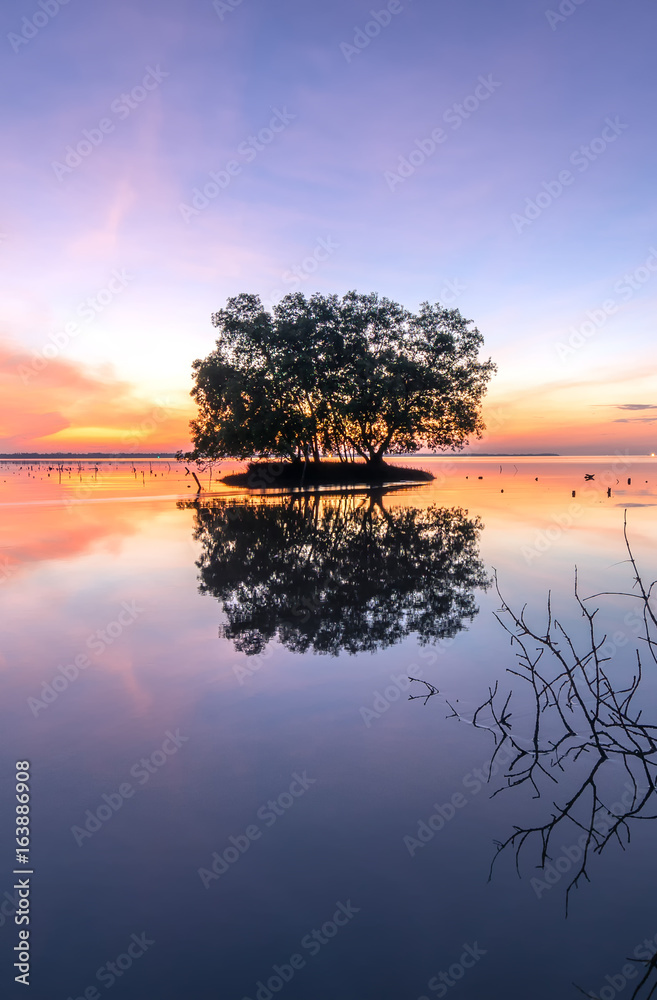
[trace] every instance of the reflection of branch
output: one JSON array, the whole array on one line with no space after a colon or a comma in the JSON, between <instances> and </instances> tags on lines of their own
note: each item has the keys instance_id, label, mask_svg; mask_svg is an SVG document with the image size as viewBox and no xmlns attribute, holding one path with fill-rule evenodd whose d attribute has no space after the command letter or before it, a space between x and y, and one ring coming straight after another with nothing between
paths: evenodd
<instances>
[{"instance_id":1,"label":"reflection of branch","mask_svg":"<svg viewBox=\"0 0 657 1000\"><path fill-rule=\"evenodd\" d=\"M641 654L636 650L636 666L629 681L621 682L611 676L603 650L607 635L599 638L595 619L599 609L591 610L580 596L575 572L575 599L587 626L587 648L580 654L567 631L552 615L551 600L548 594L546 632L538 632L527 624L524 607L518 614L505 603L495 582L502 604L497 618L517 650L518 667L507 672L528 684L532 709L530 732L525 739L512 724L512 690L500 705L497 684L474 715L473 724L494 734L496 755L505 743L515 752L506 772L506 784L499 792L528 782L538 799L546 779L555 784L580 761L588 762L584 776L577 777L576 788L563 804L554 803L549 820L532 827L516 827L504 842L498 843L490 874L498 857L509 846L513 851L518 874L521 848L532 839L540 843L540 869L552 860L551 846L567 821L580 831L580 857L566 891L566 912L571 891L582 880L589 881L588 868L592 854L600 854L613 838L624 849L630 838L630 820L657 818L648 814L648 805L657 789L657 726L644 722L632 703L642 682ZM645 589L629 544L625 521L624 535L638 593L623 595L640 599L644 606L642 637L654 658L656 642L650 629L657 621L649 604L655 582ZM603 800L602 778L620 763L628 778L622 801L608 808ZM640 987L656 967L651 961Z\"/></svg>"},{"instance_id":2,"label":"reflection of branch","mask_svg":"<svg viewBox=\"0 0 657 1000\"><path fill-rule=\"evenodd\" d=\"M634 578L640 592L638 595L625 593L615 594L608 592L603 592L591 595L590 600L603 596L624 596L637 598L643 602L643 610L645 633L641 638L647 642L648 648L655 663L657 663L657 656L654 648L657 643L650 635L650 622L657 628L657 620L650 603L652 596L652 591L657 581L651 583L646 592L630 546L627 534L627 510L625 510L623 528L624 538L630 562L634 571Z\"/></svg>"},{"instance_id":3,"label":"reflection of branch","mask_svg":"<svg viewBox=\"0 0 657 1000\"><path fill-rule=\"evenodd\" d=\"M424 684L427 688L427 695L409 695L408 700L424 699L424 704L426 704L429 698L439 693L439 689L429 682L425 680L411 677L409 675L409 680Z\"/></svg>"},{"instance_id":4,"label":"reflection of branch","mask_svg":"<svg viewBox=\"0 0 657 1000\"><path fill-rule=\"evenodd\" d=\"M649 959L642 959L628 958L627 961L635 964L644 965L646 968L643 977L638 984L629 1000L639 1000L639 995L642 988L648 981L652 973L657 971L657 953ZM584 990L576 984L573 984L580 993L592 1000L599 1000L595 994ZM645 994L644 1000L649 1000L657 991L657 978L653 984L649 993Z\"/></svg>"}]
</instances>

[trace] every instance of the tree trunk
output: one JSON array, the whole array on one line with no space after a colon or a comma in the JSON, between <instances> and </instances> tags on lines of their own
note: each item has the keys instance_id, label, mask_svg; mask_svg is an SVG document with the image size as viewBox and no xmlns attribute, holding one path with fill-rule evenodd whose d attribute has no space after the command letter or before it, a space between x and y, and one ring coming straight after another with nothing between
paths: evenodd
<instances>
[{"instance_id":1,"label":"tree trunk","mask_svg":"<svg viewBox=\"0 0 657 1000\"><path fill-rule=\"evenodd\" d=\"M385 464L383 456L383 448L377 449L379 450L369 449L369 457L366 462L367 466L370 470L382 470Z\"/></svg>"}]
</instances>

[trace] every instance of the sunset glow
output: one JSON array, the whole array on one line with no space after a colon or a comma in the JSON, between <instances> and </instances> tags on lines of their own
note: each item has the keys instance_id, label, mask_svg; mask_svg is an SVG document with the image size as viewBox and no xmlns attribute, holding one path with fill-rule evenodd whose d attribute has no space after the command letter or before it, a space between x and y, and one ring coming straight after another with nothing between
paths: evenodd
<instances>
[{"instance_id":1,"label":"sunset glow","mask_svg":"<svg viewBox=\"0 0 657 1000\"><path fill-rule=\"evenodd\" d=\"M440 301L474 320L499 368L485 406L503 419L474 450L650 453L654 447L654 314L657 273L654 224L652 96L644 74L654 33L654 11L633 3L631 16L609 0L578 6L566 17L535 3L400 4L376 22L346 0L328 6L255 1L185 7L171 0L158 4L64 5L42 27L24 27L18 9L5 9L4 89L15 94L5 119L0 259L3 287L0 450L124 450L128 436L139 451L187 447L192 361L213 349L210 313L240 291L257 292L268 307L288 291L377 291L415 310L422 300Z\"/></svg>"}]
</instances>

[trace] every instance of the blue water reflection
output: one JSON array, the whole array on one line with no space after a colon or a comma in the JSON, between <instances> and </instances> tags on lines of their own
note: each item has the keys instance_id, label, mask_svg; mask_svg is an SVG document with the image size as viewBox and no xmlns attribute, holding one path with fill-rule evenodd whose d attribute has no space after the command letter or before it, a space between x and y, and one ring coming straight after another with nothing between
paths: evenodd
<instances>
[{"instance_id":1,"label":"blue water reflection","mask_svg":"<svg viewBox=\"0 0 657 1000\"><path fill-rule=\"evenodd\" d=\"M167 499L65 510L48 505L5 539L15 572L3 582L2 802L12 803L13 760L32 759L34 832L33 997L111 996L267 1000L269 994L299 1000L501 996L514 1000L576 997L573 981L602 998L632 995L626 959L657 933L652 887L654 825L636 822L626 851L613 843L589 864L590 883L581 883L564 918L567 874L538 891L535 852L526 854L519 879L511 856L502 855L488 883L495 844L517 827L543 820L555 791L536 801L527 787L489 795L506 783L501 769L485 784L494 735L471 725L474 710L517 661L492 613L501 602L485 581L495 565L508 603L524 602L539 627L549 586L561 621L577 633L583 623L572 594L572 567L578 562L585 591L628 589L619 498L600 500L540 558L527 562L522 550L571 496L566 474L534 489L532 473L515 498L513 469L485 493L477 481L387 495L380 506L352 497L342 508L347 523L321 525L321 508L305 508L322 530L309 537L287 501L217 498L207 504L177 506ZM1 975L11 985L13 833L5 822L2 833L4 911L0 911ZM610 636L625 631L607 669L629 670L636 636L624 622L628 605L612 597L602 610ZM654 531L649 508L634 511L636 549L646 563ZM648 724L655 693L654 672L646 672L641 706ZM531 720L531 701L519 694L512 721L521 728ZM82 653L90 660L67 685L53 682ZM439 689L427 702L407 698L419 685L409 674ZM124 602L139 609L133 621L116 628ZM368 545L354 548L351 534L368 522ZM557 841L553 858L566 857L572 841ZM270 556L259 531L266 517ZM134 935L153 944L131 950Z\"/></svg>"}]
</instances>

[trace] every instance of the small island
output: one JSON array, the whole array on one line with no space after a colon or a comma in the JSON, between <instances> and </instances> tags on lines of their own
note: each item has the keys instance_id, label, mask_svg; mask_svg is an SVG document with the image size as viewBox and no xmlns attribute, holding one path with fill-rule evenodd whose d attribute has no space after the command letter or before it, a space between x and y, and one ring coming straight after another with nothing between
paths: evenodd
<instances>
[{"instance_id":1,"label":"small island","mask_svg":"<svg viewBox=\"0 0 657 1000\"><path fill-rule=\"evenodd\" d=\"M283 463L253 462L249 463L246 471L227 475L220 479L224 484L252 489L293 488L328 486L373 486L393 484L430 482L435 478L431 472L420 469L408 468L383 462L375 468L371 468L364 461L342 462L329 460L318 462L308 462L296 461Z\"/></svg>"},{"instance_id":2,"label":"small island","mask_svg":"<svg viewBox=\"0 0 657 1000\"><path fill-rule=\"evenodd\" d=\"M192 395L198 406L198 417L190 423L193 451L177 453L177 458L196 463L200 469L231 458L248 462L247 470L224 477L226 485L262 488L428 482L434 478L430 472L387 463L385 456L460 449L484 431L480 405L495 367L491 360L478 360L483 335L457 311L424 302L416 314L387 298L352 291L342 297L289 293L268 313L257 295L244 293L228 300L226 307L212 315L212 323L219 331L215 349L204 359L195 360Z\"/></svg>"}]
</instances>

